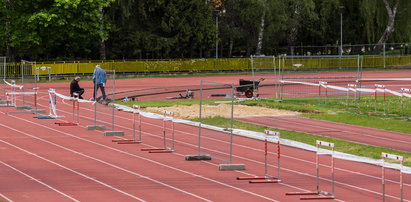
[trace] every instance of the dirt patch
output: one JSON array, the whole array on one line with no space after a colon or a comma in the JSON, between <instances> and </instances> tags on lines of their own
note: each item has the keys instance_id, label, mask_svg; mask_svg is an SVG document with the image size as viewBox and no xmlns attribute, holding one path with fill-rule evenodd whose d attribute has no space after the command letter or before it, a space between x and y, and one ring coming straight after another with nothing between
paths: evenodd
<instances>
[{"instance_id":1,"label":"dirt patch","mask_svg":"<svg viewBox=\"0 0 411 202\"><path fill-rule=\"evenodd\" d=\"M234 105L234 117L240 118L238 117L263 116L272 116L293 115L297 115L301 113L289 111L269 108L254 106ZM169 111L174 112L175 118L184 119L190 119L199 117L199 105L192 105L190 106L183 106L161 107L150 107L142 109L143 111L155 113L160 114L164 113L164 111ZM203 105L202 117L210 117L219 116L229 118L231 117L231 105L227 104L220 104L218 105Z\"/></svg>"}]
</instances>

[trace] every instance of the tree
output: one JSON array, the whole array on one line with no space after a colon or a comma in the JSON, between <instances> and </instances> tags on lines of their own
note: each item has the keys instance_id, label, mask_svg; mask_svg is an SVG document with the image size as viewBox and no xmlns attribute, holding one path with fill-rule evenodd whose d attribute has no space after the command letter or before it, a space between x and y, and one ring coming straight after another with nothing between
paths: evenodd
<instances>
[{"instance_id":1,"label":"tree","mask_svg":"<svg viewBox=\"0 0 411 202\"><path fill-rule=\"evenodd\" d=\"M8 45L17 53L17 57L29 59L33 60L41 58L74 57L86 57L91 54L94 47L98 47L98 37L108 38L107 30L101 30L99 7L108 7L113 0L90 0L86 1L76 0L69 1L65 0L38 0L34 1L14 0L8 0L8 12L4 12L9 23L5 23L8 31L6 35L9 34L9 41ZM13 57L11 54L7 56Z\"/></svg>"},{"instance_id":2,"label":"tree","mask_svg":"<svg viewBox=\"0 0 411 202\"><path fill-rule=\"evenodd\" d=\"M373 51L377 53L381 51L384 43L397 41L398 42L410 41L411 36L411 32L409 27L407 27L407 24L411 23L411 12L409 8L411 8L411 1L407 0L390 0L392 1L384 0L380 1L366 0L362 0L360 4L360 11L362 15L365 26L366 35L366 39L368 43L373 43L377 42L378 44Z\"/></svg>"},{"instance_id":3,"label":"tree","mask_svg":"<svg viewBox=\"0 0 411 202\"><path fill-rule=\"evenodd\" d=\"M116 55L129 55L126 57L153 58L179 58L200 56L202 52L207 53L212 46L214 37L214 28L211 13L211 7L207 6L204 1L192 0L187 1L177 0L159 0L155 1L149 0L140 0L130 4L124 4L130 7L117 4L109 10L114 27L109 40L110 48L114 50L111 54ZM128 47L128 53L123 54L119 47ZM117 11L120 11L120 16Z\"/></svg>"}]
</instances>

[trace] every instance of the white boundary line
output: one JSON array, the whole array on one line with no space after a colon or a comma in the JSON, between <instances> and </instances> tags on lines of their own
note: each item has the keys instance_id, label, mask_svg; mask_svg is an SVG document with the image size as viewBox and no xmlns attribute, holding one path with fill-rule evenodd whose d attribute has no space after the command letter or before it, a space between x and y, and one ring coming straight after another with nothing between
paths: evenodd
<instances>
[{"instance_id":1,"label":"white boundary line","mask_svg":"<svg viewBox=\"0 0 411 202\"><path fill-rule=\"evenodd\" d=\"M374 191L348 184L336 181L337 184L344 185L352 188L356 188L360 190L367 191L379 195L380 193ZM368 177L380 179L380 178L372 176L358 172L344 169L340 168L336 168L336 170L344 171L350 173L359 174ZM315 178L315 175L311 175L307 173L302 173L298 171L290 169L286 169L290 172L292 172ZM301 161L305 161L305 160L294 157L289 157L291 156L283 155L286 157ZM234 157L251 161L254 161L250 159L237 156L232 156ZM183 131L179 131L179 132L187 134L196 136L196 134L193 134L187 133ZM150 123L144 123L156 127L161 127ZM115 117L118 118L122 118L128 120L130 119L119 116ZM121 126L116 126L123 128L128 129L127 127ZM399 198L392 196L386 196L398 199L400 199ZM330 180L323 178L319 178L326 181ZM222 140L218 140L211 138L212 139L216 141L224 141ZM311 164L315 164L315 162L311 162L307 161ZM403 185L410 186L411 186L411 184L405 184ZM102 113L104 112L100 112L104 115L109 115L107 114ZM322 165L320 166L326 166L327 168L327 165L320 164ZM289 186L293 186L291 185L286 185ZM145 134L149 134L151 133L147 133ZM364 162L360 162L358 163L362 163ZM390 181L392 180L388 180L386 181ZM240 145L235 145L238 146ZM394 182L396 181L391 181ZM283 184L285 183L280 183Z\"/></svg>"},{"instance_id":2,"label":"white boundary line","mask_svg":"<svg viewBox=\"0 0 411 202\"><path fill-rule=\"evenodd\" d=\"M357 186L344 183L340 182L336 182L337 184L344 185L349 187L354 188L365 191L367 191L374 194L381 195L379 194L381 193L370 190L369 190L365 188L357 187ZM314 177L316 176L312 175L311 175L307 173L303 173L295 170L290 169L286 169L287 171L296 173L307 176ZM360 172L351 171L339 168L336 168L336 169L344 171L351 173L355 173L357 174ZM392 196L386 196L394 198L396 199L400 199L399 198ZM328 181L330 180L323 178L319 178L326 181ZM128 120L128 118L117 116L119 118L123 118ZM119 127L128 129L127 127L121 126L117 126ZM294 157L294 159L300 160L301 161L305 161L301 159L299 159ZM359 173L364 176L369 176L365 174ZM62 110L59 110L65 113L69 113ZM102 112L99 112L105 115L109 115ZM146 123L147 124L153 125L158 127L157 125ZM287 186L294 187L291 185L285 185ZM236 156L238 157L236 158L240 158L244 159L244 158ZM88 117L83 116L83 117L88 118ZM248 159L248 160L253 161L253 160ZM327 165L322 165L322 164L320 165L325 166ZM86 110L90 110L86 108ZM282 183L280 184L284 184L284 185L286 184ZM371 176L373 179L374 177ZM179 131L182 132L184 131ZM289 155L288 157L290 158ZM312 163L314 162L309 162Z\"/></svg>"},{"instance_id":3,"label":"white boundary line","mask_svg":"<svg viewBox=\"0 0 411 202\"><path fill-rule=\"evenodd\" d=\"M132 198L141 201L145 201L128 193L114 187L98 180L91 177L80 172L78 172L74 170L60 164L48 159L41 156L33 153L3 140L0 140L0 142L1 142L15 148L24 152L31 155L50 163L67 170L83 177L90 180L114 190L115 191L119 192ZM29 136L34 137L34 136L29 135L24 132L7 127L8 128L15 131ZM3 123L2 125L1 123L0 125L4 127ZM44 141L47 142L49 141Z\"/></svg>"},{"instance_id":4,"label":"white boundary line","mask_svg":"<svg viewBox=\"0 0 411 202\"><path fill-rule=\"evenodd\" d=\"M13 170L37 182L42 185L43 185L48 188L64 196L74 201L78 201L78 202L80 201L76 199L49 185L35 178L12 166L2 161L0 161L0 163ZM19 148L9 143L0 139L0 142L2 142L9 145L10 146L17 148ZM28 154L34 155L36 155L32 153L30 153Z\"/></svg>"},{"instance_id":5,"label":"white boundary line","mask_svg":"<svg viewBox=\"0 0 411 202\"><path fill-rule=\"evenodd\" d=\"M187 174L193 176L209 181L228 187L232 188L245 193L271 201L278 201L255 193L234 186L209 178L184 170L167 165L160 162L149 159L126 152L109 146L79 137L72 135L62 131L47 127L19 117L13 116L13 117L42 127L60 133L64 135L100 146L124 154L144 160L148 161L155 164L163 166L167 168ZM0 126L2 126L18 132L30 137L34 138L71 152L75 153L79 155L99 162L115 168L134 175L165 186L170 188L192 196L196 198L201 199L207 201L211 201L209 200L191 193L172 186L159 181L139 174L125 169L110 163L104 161L73 150L54 143L26 133L13 128L11 128L0 123Z\"/></svg>"}]
</instances>

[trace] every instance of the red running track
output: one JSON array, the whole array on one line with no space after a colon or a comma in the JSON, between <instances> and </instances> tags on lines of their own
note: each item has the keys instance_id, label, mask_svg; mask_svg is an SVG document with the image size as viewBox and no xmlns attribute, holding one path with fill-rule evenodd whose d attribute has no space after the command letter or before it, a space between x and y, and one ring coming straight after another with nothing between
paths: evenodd
<instances>
[{"instance_id":1,"label":"red running track","mask_svg":"<svg viewBox=\"0 0 411 202\"><path fill-rule=\"evenodd\" d=\"M238 136L233 136L233 163L241 163L246 165L246 171L218 171L218 165L225 162L216 160L193 162L184 160L185 155L196 154L197 150L198 131L196 127L176 123L175 136L175 152L167 154L150 154L139 149L149 147L157 147L161 145L162 121L143 117L143 144L122 145L111 142L113 138L104 136L102 131L86 131L85 127L93 124L94 111L91 105L81 103L80 125L64 127L54 124L55 120L47 120L34 119L32 114L22 113L5 114L6 108L0 108L0 149L0 200L9 201L185 201L299 201L298 196L285 196L285 192L310 191L315 190L315 154L309 151L282 146L281 177L283 181L278 184L252 184L242 181L237 181L235 177L261 175L265 172L263 165L264 160L263 143L257 140ZM372 165L335 159L336 195L338 201L379 201L381 197L381 167ZM224 156L227 151L227 133L208 130L203 130L203 151L209 151L216 155ZM115 130L122 130L127 135L121 138L130 139L132 134L131 113L115 111ZM399 196L398 171L387 169L387 201L397 201ZM321 185L323 190L330 190L329 157L321 156ZM71 105L58 99L57 107L60 121L71 121L72 110ZM110 126L112 110L98 104L97 118L98 124ZM404 196L407 202L411 200L411 176L405 175ZM48 109L48 94L40 90L39 108ZM276 162L272 160L269 167L269 172L276 170ZM270 158L275 159L275 146L271 146ZM128 84L125 89L132 85Z\"/></svg>"},{"instance_id":2,"label":"red running track","mask_svg":"<svg viewBox=\"0 0 411 202\"><path fill-rule=\"evenodd\" d=\"M317 135L329 137L346 140L357 143L389 148L407 152L411 152L410 141L411 143L411 134L389 131L366 127L352 125L322 120L311 119L298 116L265 116L263 117L258 117L236 118L238 120L258 125L281 129L307 133Z\"/></svg>"}]
</instances>

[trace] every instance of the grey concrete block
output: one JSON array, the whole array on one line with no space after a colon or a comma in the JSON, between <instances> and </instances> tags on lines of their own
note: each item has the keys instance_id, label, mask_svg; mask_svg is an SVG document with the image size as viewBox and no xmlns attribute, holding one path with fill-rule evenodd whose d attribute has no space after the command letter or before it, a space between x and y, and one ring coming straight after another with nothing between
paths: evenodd
<instances>
[{"instance_id":1,"label":"grey concrete block","mask_svg":"<svg viewBox=\"0 0 411 202\"><path fill-rule=\"evenodd\" d=\"M104 134L104 136L124 136L124 132L122 131L105 131Z\"/></svg>"},{"instance_id":2,"label":"grey concrete block","mask_svg":"<svg viewBox=\"0 0 411 202\"><path fill-rule=\"evenodd\" d=\"M190 161L206 160L211 160L211 156L209 155L186 155L185 158L185 160Z\"/></svg>"},{"instance_id":3,"label":"grey concrete block","mask_svg":"<svg viewBox=\"0 0 411 202\"><path fill-rule=\"evenodd\" d=\"M106 130L106 127L102 125L91 125L86 127L88 128L86 129L91 130Z\"/></svg>"},{"instance_id":4,"label":"grey concrete block","mask_svg":"<svg viewBox=\"0 0 411 202\"><path fill-rule=\"evenodd\" d=\"M219 170L221 171L236 170L245 170L245 165L243 164L220 164L219 166Z\"/></svg>"}]
</instances>

